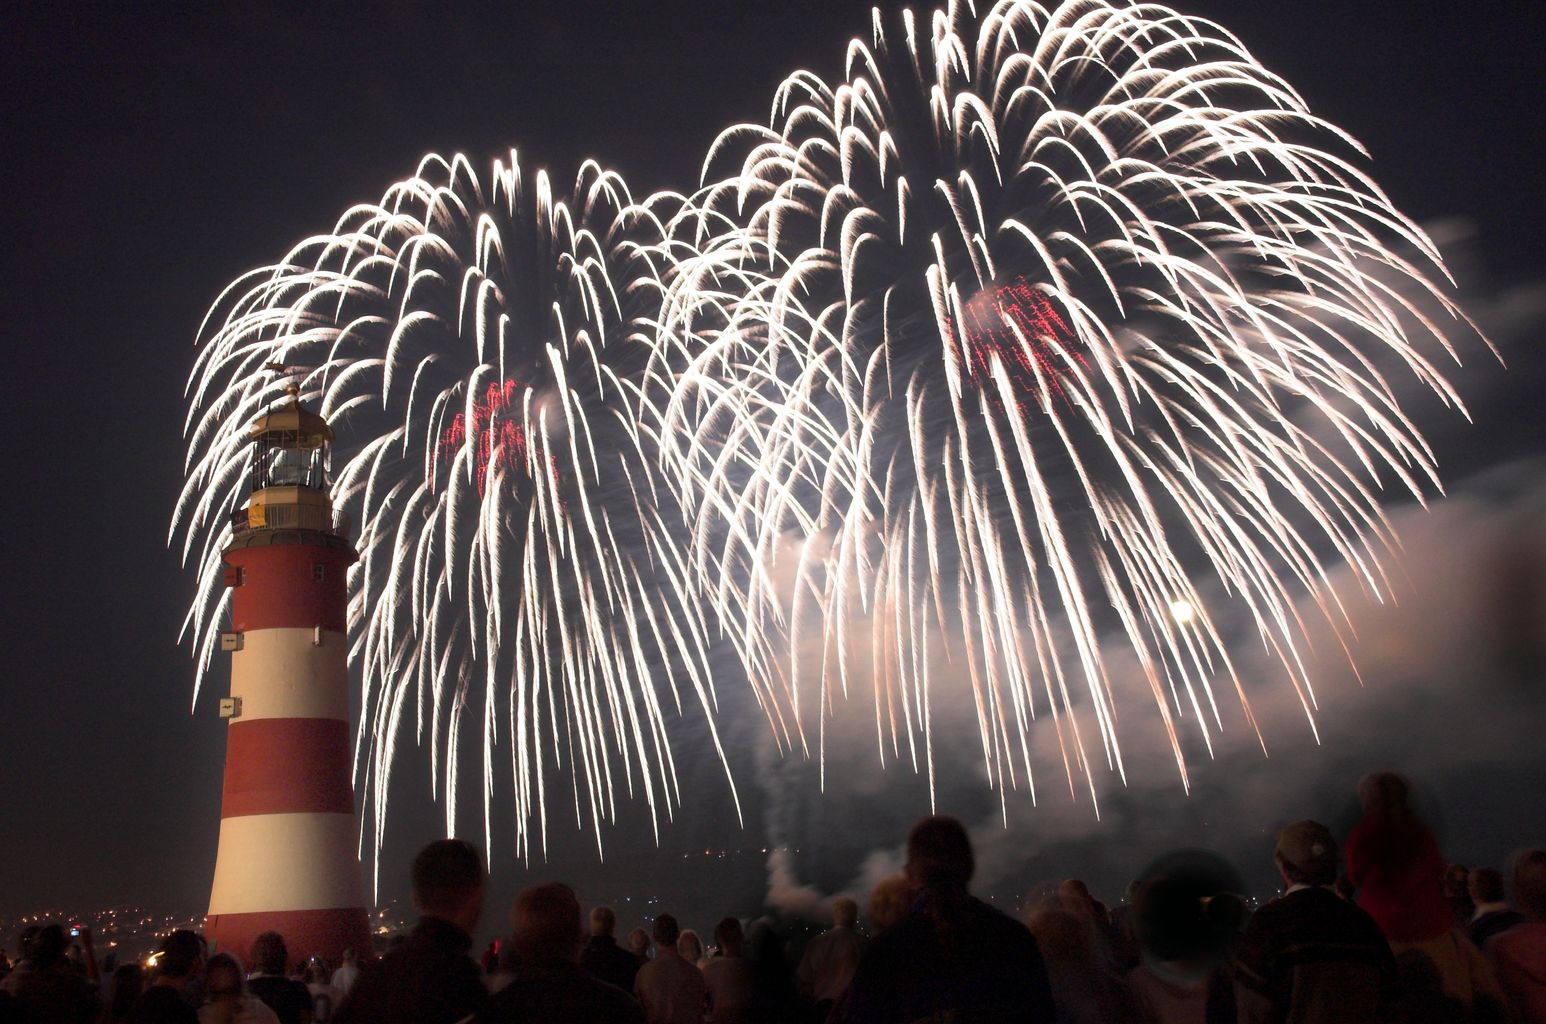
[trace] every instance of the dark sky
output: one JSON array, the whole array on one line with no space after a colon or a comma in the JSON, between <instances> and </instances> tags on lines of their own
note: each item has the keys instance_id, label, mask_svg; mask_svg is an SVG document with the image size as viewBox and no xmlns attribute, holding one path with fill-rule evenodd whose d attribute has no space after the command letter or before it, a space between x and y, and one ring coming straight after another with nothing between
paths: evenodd
<instances>
[{"instance_id":1,"label":"dark sky","mask_svg":"<svg viewBox=\"0 0 1546 1024\"><path fill-rule=\"evenodd\" d=\"M190 717L191 663L175 642L192 581L165 547L168 518L180 482L182 391L200 318L222 285L410 172L424 151L466 152L480 168L512 146L566 180L579 160L594 155L623 172L636 189L688 188L716 131L735 120L764 120L775 83L797 66L836 77L847 37L868 32L867 6L841 3L562 3L543 0L479 10L466 5L5 4L0 19L4 239L5 417L13 426L4 456L4 604L0 696L0 912L135 901L169 909L200 910L212 869L224 736L211 701ZM1466 223L1463 291L1472 286L1484 302L1527 293L1546 276L1546 124L1546 6L1532 0L1486 4L1305 1L1277 5L1198 0L1183 9L1217 18L1303 93L1313 110L1349 130L1372 150L1375 177L1417 221ZM556 839L555 872L604 893L687 892L683 853L706 845L761 847L765 796L750 793L747 831L737 831L712 766L693 765L707 796L664 832L658 852L634 817L611 838L605 869L580 837ZM1539 357L1490 382L1474 429L1444 432L1441 468L1454 480L1500 461L1545 454ZM1504 765L1479 741L1462 773L1432 782L1442 792L1538 786L1546 757ZM1523 834L1538 805L1483 814L1484 854L1546 837ZM389 844L387 896L401 892L391 873L434 826L412 803ZM1121 821L1071 830L1065 856L1124 841ZM1208 817L1208 788L1186 799L1175 786L1156 799L1187 823ZM760 858L724 884L749 899L760 895ZM502 893L526 877L495 854ZM1307 782L1287 769L1267 782L1288 791ZM1540 318L1509 329L1539 342ZM1407 714L1422 702L1395 694L1390 705ZM754 776L762 762L746 752L739 765ZM858 852L896 837L865 836ZM825 828L819 808L802 821Z\"/></svg>"}]
</instances>

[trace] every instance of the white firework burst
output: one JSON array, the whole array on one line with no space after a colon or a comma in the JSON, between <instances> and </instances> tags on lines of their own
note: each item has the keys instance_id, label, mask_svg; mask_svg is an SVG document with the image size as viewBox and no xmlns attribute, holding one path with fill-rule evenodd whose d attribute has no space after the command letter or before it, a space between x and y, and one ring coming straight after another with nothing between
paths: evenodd
<instances>
[{"instance_id":1,"label":"white firework burst","mask_svg":"<svg viewBox=\"0 0 1546 1024\"><path fill-rule=\"evenodd\" d=\"M1031 779L1030 721L1051 713L1070 790L1081 777L1095 797L1095 760L1122 772L1117 700L1102 650L1124 646L1147 682L1184 782L1182 716L1207 740L1222 723L1213 685L1231 686L1255 726L1221 626L1223 607L1244 613L1311 713L1315 702L1295 600L1307 592L1334 627L1344 618L1325 569L1343 561L1375 596L1386 590L1379 557L1395 544L1379 499L1387 483L1418 497L1438 485L1432 453L1398 401L1399 379L1415 379L1453 406L1460 402L1429 359L1466 320L1450 298L1439 252L1354 162L1363 152L1219 26L1157 5L1077 0L1056 7L1006 0L981 11L958 1L924 18L875 16L871 43L851 42L841 83L800 71L780 86L768 125L730 128L710 152L695 207L701 252L683 260L672 283L653 380L662 390L664 462L694 523L690 569L738 648L779 734L797 744L812 706L823 724L837 692L872 684L880 756L908 756L934 780L930 695L948 668L974 700L985 771L1001 792Z\"/></svg>"},{"instance_id":2,"label":"white firework burst","mask_svg":"<svg viewBox=\"0 0 1546 1024\"><path fill-rule=\"evenodd\" d=\"M188 620L201 676L209 668L225 606L219 579L229 511L239 505L248 462L247 427L283 387L261 373L270 362L300 368L299 392L333 422L345 457L332 482L334 504L357 522L360 559L348 578L351 662L363 680L355 774L367 808L361 843L380 850L398 741L407 731L428 748L450 831L454 831L464 736L481 745L483 822L487 841L501 745L509 749L519 856L545 837L550 810L544 779L557 767L571 777L576 822L595 829L614 817L620 790L641 791L657 823L681 797L666 724L687 698L705 709L712 732L715 694L706 666L707 629L690 600L685 562L667 529L681 518L654 481L653 437L642 428L640 379L656 335L662 278L674 263L662 218L680 208L680 198L662 194L636 202L619 176L587 162L569 200L554 195L545 173L526 180L513 153L482 183L465 158L426 157L412 177L393 185L378 203L353 207L325 234L304 240L275 265L246 274L231 285L207 317L189 386L188 477L172 527L198 568L199 590Z\"/></svg>"}]
</instances>

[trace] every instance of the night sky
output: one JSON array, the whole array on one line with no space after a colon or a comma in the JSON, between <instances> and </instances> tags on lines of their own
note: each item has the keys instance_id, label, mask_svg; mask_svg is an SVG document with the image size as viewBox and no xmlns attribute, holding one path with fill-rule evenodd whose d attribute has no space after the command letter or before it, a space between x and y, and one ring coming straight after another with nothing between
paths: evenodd
<instances>
[{"instance_id":1,"label":"night sky","mask_svg":"<svg viewBox=\"0 0 1546 1024\"><path fill-rule=\"evenodd\" d=\"M193 582L164 541L181 478L183 389L201 316L222 286L411 172L423 152L465 152L480 170L512 147L565 182L592 155L622 172L637 192L692 186L713 136L731 122L764 120L775 84L797 66L836 78L847 38L869 32L867 5L834 3L518 3L482 10L441 5L6 4L0 18L3 128L5 390L3 659L0 667L0 913L130 902L197 913L208 895L218 820L225 731L208 694L191 716L192 664L176 637ZM1541 573L1546 364L1541 355L1546 285L1546 6L1534 0L1458 3L1195 1L1181 9L1215 18L1372 152L1374 178L1447 248L1465 304L1504 351L1508 372L1471 341L1460 383L1476 422L1418 405L1452 494L1427 515L1397 509L1409 543L1411 597L1400 612L1371 612L1359 657L1365 689L1330 690L1321 747L1307 743L1297 710L1280 711L1272 760L1247 743L1197 773L1188 797L1161 763L1112 800L1101 823L1052 784L1039 809L1014 799L1011 829L993 833L993 801L963 785L953 809L984 830L986 883L1010 890L1036 878L1085 872L1107 891L1168 845L1218 846L1263 880L1272 823L1306 814L1345 815L1350 783L1378 757L1414 775L1454 856L1495 862L1512 847L1546 842L1546 756L1533 642L1546 618ZM809 764L775 764L752 708L729 728L747 819L742 831L695 722L681 723L692 800L654 843L636 807L608 835L604 866L589 839L557 827L547 864L524 869L510 859L508 820L496 835L494 900L505 901L530 877L563 877L591 898L658 895L705 925L724 912L752 913L765 893L761 854L745 854L705 875L702 849L800 845L794 870L825 893L850 882L865 852L891 847L926 804L917 779L895 771L877 782L862 736L821 799ZM383 865L382 898L401 896L403 864L439 826L420 779L405 778ZM1524 645L1524 670L1500 670L1487 651ZM1475 626L1446 644L1432 639L1434 621ZM1518 622L1501 641L1484 624Z\"/></svg>"}]
</instances>

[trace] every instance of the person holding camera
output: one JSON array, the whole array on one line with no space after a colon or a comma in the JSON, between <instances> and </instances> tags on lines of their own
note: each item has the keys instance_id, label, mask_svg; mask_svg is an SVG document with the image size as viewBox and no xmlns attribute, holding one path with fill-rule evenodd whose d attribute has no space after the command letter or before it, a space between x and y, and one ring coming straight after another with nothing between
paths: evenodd
<instances>
[{"instance_id":1,"label":"person holding camera","mask_svg":"<svg viewBox=\"0 0 1546 1024\"><path fill-rule=\"evenodd\" d=\"M64 930L59 924L30 927L22 935L21 959L0 984L0 991L9 994L24 1020L64 1024L93 1022L101 1007L95 988L66 956L68 941Z\"/></svg>"}]
</instances>

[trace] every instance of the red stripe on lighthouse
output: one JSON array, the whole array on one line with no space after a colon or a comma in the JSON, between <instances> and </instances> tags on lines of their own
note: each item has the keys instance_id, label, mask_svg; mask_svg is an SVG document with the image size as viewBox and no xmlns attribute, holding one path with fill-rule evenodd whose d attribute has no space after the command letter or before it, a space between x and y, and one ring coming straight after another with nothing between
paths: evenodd
<instances>
[{"instance_id":1,"label":"red stripe on lighthouse","mask_svg":"<svg viewBox=\"0 0 1546 1024\"><path fill-rule=\"evenodd\" d=\"M353 805L350 781L352 757L348 723L340 720L283 718L233 722L229 730L222 807L222 818L260 814L309 812L353 813Z\"/></svg>"},{"instance_id":2,"label":"red stripe on lighthouse","mask_svg":"<svg viewBox=\"0 0 1546 1024\"><path fill-rule=\"evenodd\" d=\"M346 570L355 557L352 550L308 544L276 544L231 549L225 553L225 561L241 570L241 582L232 591L232 631L240 632L279 627L321 628L346 633Z\"/></svg>"}]
</instances>

